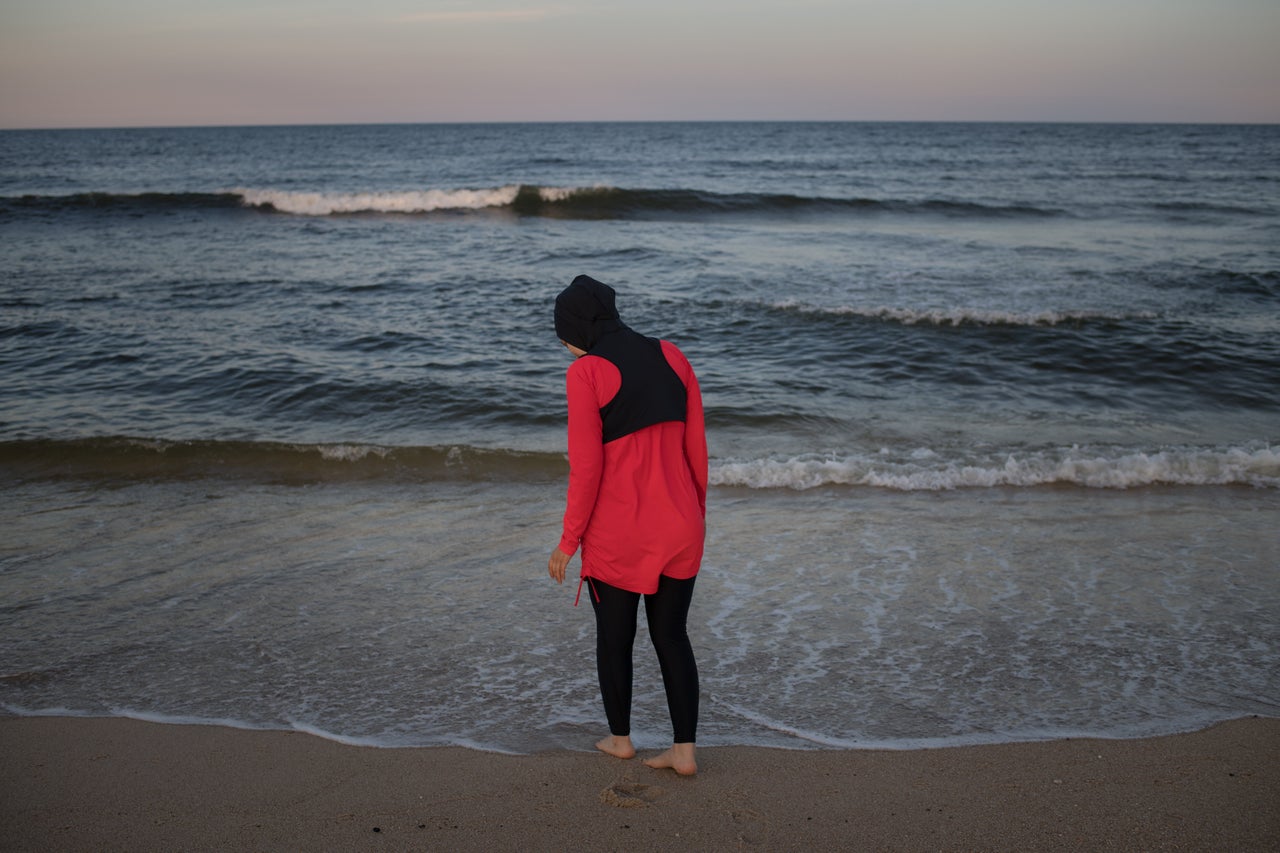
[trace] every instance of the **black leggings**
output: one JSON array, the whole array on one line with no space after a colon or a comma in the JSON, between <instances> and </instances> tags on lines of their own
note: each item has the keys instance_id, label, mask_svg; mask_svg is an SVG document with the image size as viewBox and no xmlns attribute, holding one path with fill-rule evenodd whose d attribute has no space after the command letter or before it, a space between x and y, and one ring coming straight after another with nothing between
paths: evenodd
<instances>
[{"instance_id":1,"label":"black leggings","mask_svg":"<svg viewBox=\"0 0 1280 853\"><path fill-rule=\"evenodd\" d=\"M676 743L695 743L699 701L697 667L686 629L687 616L696 578L681 580L661 576L657 593L644 595L649 632L659 661ZM618 736L629 736L632 692L632 649L636 631L638 605L641 594L623 590L591 578L591 599L597 623L597 659L600 688L611 733Z\"/></svg>"}]
</instances>

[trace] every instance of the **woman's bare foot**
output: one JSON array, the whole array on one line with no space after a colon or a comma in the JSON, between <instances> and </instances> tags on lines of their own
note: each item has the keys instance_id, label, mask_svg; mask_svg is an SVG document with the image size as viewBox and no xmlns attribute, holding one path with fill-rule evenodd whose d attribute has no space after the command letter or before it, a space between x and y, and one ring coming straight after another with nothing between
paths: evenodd
<instances>
[{"instance_id":1,"label":"woman's bare foot","mask_svg":"<svg viewBox=\"0 0 1280 853\"><path fill-rule=\"evenodd\" d=\"M644 765L657 769L671 768L680 775L691 776L697 774L697 766L695 758L695 743L677 743L658 756L644 760Z\"/></svg>"},{"instance_id":2,"label":"woman's bare foot","mask_svg":"<svg viewBox=\"0 0 1280 853\"><path fill-rule=\"evenodd\" d=\"M608 754L621 759L629 759L634 757L636 752L629 736L618 736L610 734L596 743L596 748Z\"/></svg>"}]
</instances>

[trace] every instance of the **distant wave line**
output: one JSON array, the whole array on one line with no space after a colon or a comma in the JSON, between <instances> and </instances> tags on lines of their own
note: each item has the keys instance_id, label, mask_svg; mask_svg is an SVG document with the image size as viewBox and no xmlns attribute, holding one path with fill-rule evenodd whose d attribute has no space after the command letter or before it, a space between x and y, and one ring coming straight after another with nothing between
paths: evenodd
<instances>
[{"instance_id":1,"label":"distant wave line","mask_svg":"<svg viewBox=\"0 0 1280 853\"><path fill-rule=\"evenodd\" d=\"M393 191L304 191L267 188L237 188L221 192L78 193L66 195L28 195L0 199L0 210L47 209L114 209L135 210L239 208L263 212L316 217L367 214L419 215L505 210L519 215L571 219L620 219L649 216L711 216L729 214L916 214L958 217L1053 217L1067 215L1064 211L1027 204L994 205L951 199L914 200L831 197L760 193L722 193L693 189L628 189L602 185L567 187L509 184L482 188L454 188Z\"/></svg>"},{"instance_id":2,"label":"distant wave line","mask_svg":"<svg viewBox=\"0 0 1280 853\"><path fill-rule=\"evenodd\" d=\"M754 193L721 193L688 189L629 189L600 185L588 187L549 187L513 184L494 188L358 193L326 193L244 189L234 190L249 206L297 215L318 216L359 213L425 214L434 212L509 208L519 215L593 219L623 218L646 214L696 214L816 212L844 211L1004 216L1055 216L1061 212L1026 205L994 206L962 201L928 200L914 202L860 198L836 198Z\"/></svg>"},{"instance_id":3,"label":"distant wave line","mask_svg":"<svg viewBox=\"0 0 1280 853\"><path fill-rule=\"evenodd\" d=\"M505 210L521 215L571 219L603 219L663 215L708 216L731 214L816 215L921 215L960 218L1042 219L1081 216L1081 212L1027 202L996 204L950 198L895 199L750 192L725 193L691 188L622 188L600 184L589 186L546 186L514 183L487 187L344 191L238 187L221 191L146 191L134 193L94 191L55 195L30 194L0 198L0 213L27 210L146 210L237 209L315 217L363 214L427 215L432 213ZM1198 201L1153 202L1146 207L1155 214L1181 216L1195 214L1256 216L1269 214L1269 209Z\"/></svg>"},{"instance_id":4,"label":"distant wave line","mask_svg":"<svg viewBox=\"0 0 1280 853\"><path fill-rule=\"evenodd\" d=\"M725 193L691 188L624 188L600 184L589 186L547 186L513 183L487 187L341 191L241 187L215 192L198 191L122 193L95 191L66 194L0 197L0 210L115 209L137 210L238 208L300 216L335 216L361 214L427 215L431 213L506 210L522 215L574 219L603 219L650 215L805 214L926 215L965 218L1045 219L1080 215L1058 207L1026 202L995 204L951 198L895 199L750 192ZM1149 210L1164 215L1210 214L1265 215L1269 210L1199 201L1150 203Z\"/></svg>"},{"instance_id":5,"label":"distant wave line","mask_svg":"<svg viewBox=\"0 0 1280 853\"><path fill-rule=\"evenodd\" d=\"M565 455L463 446L396 447L354 442L319 444L260 441L179 440L127 436L106 436L80 439L41 439L0 442L0 468L21 476L41 480L73 479L138 481L235 480L289 484L360 481L487 480L535 480L562 476L567 470Z\"/></svg>"},{"instance_id":6,"label":"distant wave line","mask_svg":"<svg viewBox=\"0 0 1280 853\"><path fill-rule=\"evenodd\" d=\"M1070 486L1098 489L1125 489L1164 485L1187 486L1249 486L1261 488L1280 488L1280 451L1268 446L1251 448L1177 448L1154 450L1070 448L1066 450L993 454L985 458L966 460L947 458L927 449L918 449L905 458L898 454L810 455L786 458L722 461L713 468L711 483L723 486L804 490L824 486L855 486L880 488L897 491L940 491L967 488Z\"/></svg>"},{"instance_id":7,"label":"distant wave line","mask_svg":"<svg viewBox=\"0 0 1280 853\"><path fill-rule=\"evenodd\" d=\"M0 469L21 479L131 481L237 480L300 485L327 482L379 481L558 482L569 471L564 453L455 445L422 447L349 443L315 444L212 440L180 441L117 436L66 440L44 439L0 442ZM825 486L867 487L900 491L935 491L968 488L1067 486L1104 489L1125 489L1156 485L1280 487L1280 451L1268 444L1245 447L1140 449L1117 447L1074 447L1035 451L1013 450L976 455L963 451L922 448L745 459L712 459L709 482L717 486L801 490Z\"/></svg>"},{"instance_id":8,"label":"distant wave line","mask_svg":"<svg viewBox=\"0 0 1280 853\"><path fill-rule=\"evenodd\" d=\"M792 300L783 300L771 304L772 309L814 315L851 316L911 325L960 326L965 325L988 326L1053 326L1062 324L1101 321L1149 320L1159 316L1151 312L1123 313L1083 310L1049 310L1030 312L1000 311L968 308L914 309L885 306L845 306L823 307L811 305Z\"/></svg>"},{"instance_id":9,"label":"distant wave line","mask_svg":"<svg viewBox=\"0 0 1280 853\"><path fill-rule=\"evenodd\" d=\"M508 185L489 189L432 189L419 191L393 192L388 191L348 193L330 192L303 192L267 189L238 189L233 192L242 198L245 206L304 216L326 216L338 214L373 213L423 214L438 211L513 207L524 196L525 203L553 203L564 200L577 193L592 192L582 188L532 187Z\"/></svg>"}]
</instances>

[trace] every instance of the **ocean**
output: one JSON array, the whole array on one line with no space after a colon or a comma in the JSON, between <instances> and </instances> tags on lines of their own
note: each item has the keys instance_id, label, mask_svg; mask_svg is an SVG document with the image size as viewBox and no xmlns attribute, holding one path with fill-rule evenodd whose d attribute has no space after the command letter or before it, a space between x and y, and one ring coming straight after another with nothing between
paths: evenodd
<instances>
[{"instance_id":1,"label":"ocean","mask_svg":"<svg viewBox=\"0 0 1280 853\"><path fill-rule=\"evenodd\" d=\"M702 676L701 744L895 748L1080 736L1129 737L1170 733L1250 714L1280 713L1280 126L756 122L421 125L0 131L0 709L7 714L108 715L312 732L341 741L390 747L453 744L510 752L588 747L605 728L594 676L592 611L546 577L546 557L557 542L566 480L564 372L570 360L552 330L553 297L580 272L614 285L625 323L680 345L701 377L711 456L708 545L689 625ZM670 740L660 681L643 626L637 644L635 737L642 748Z\"/></svg>"}]
</instances>

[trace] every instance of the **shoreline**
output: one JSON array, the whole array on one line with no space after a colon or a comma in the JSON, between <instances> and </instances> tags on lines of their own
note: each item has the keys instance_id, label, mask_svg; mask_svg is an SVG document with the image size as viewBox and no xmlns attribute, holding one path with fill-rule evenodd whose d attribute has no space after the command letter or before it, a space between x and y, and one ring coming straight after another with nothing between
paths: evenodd
<instances>
[{"instance_id":1,"label":"shoreline","mask_svg":"<svg viewBox=\"0 0 1280 853\"><path fill-rule=\"evenodd\" d=\"M465 850L655 849L1056 850L1259 850L1280 848L1280 719L1248 716L1194 732L1134 740L1071 739L911 750L791 750L756 747L706 747L699 751L700 774L688 779L592 752L556 751L515 756L456 747L386 748L350 746L303 733L145 722L124 718L0 717L0 748L5 756L0 786L0 824L9 850L269 849L322 850L438 849Z\"/></svg>"}]
</instances>

